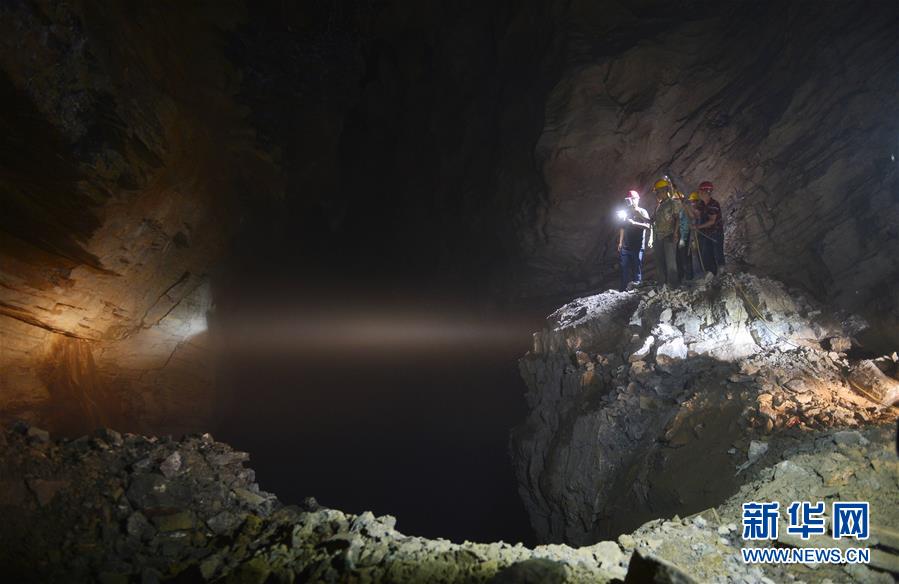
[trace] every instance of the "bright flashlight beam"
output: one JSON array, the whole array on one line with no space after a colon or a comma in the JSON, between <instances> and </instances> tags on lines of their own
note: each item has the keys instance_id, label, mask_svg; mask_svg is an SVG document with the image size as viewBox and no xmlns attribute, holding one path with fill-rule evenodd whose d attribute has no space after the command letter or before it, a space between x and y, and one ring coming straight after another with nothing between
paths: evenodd
<instances>
[{"instance_id":1,"label":"bright flashlight beam","mask_svg":"<svg viewBox=\"0 0 899 584\"><path fill-rule=\"evenodd\" d=\"M260 350L296 350L316 348L384 348L390 346L422 347L427 346L465 345L469 346L502 342L526 337L530 328L519 322L485 322L473 319L403 314L355 314L339 315L327 314L315 315L295 313L273 318L260 315L245 321L232 321L225 332L232 347Z\"/></svg>"},{"instance_id":2,"label":"bright flashlight beam","mask_svg":"<svg viewBox=\"0 0 899 584\"><path fill-rule=\"evenodd\" d=\"M624 210L618 210L617 212L617 216L619 220L624 221L627 217L627 212Z\"/></svg>"}]
</instances>

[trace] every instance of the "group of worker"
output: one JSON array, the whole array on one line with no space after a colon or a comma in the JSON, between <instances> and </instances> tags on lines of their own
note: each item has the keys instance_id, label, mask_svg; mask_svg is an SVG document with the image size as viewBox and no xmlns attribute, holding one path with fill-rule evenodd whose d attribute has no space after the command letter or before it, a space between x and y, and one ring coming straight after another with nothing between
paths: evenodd
<instances>
[{"instance_id":1,"label":"group of worker","mask_svg":"<svg viewBox=\"0 0 899 584\"><path fill-rule=\"evenodd\" d=\"M630 282L642 282L644 250L652 248L658 283L677 287L681 282L702 276L704 272L718 273L724 266L724 224L720 203L712 197L714 188L711 182L705 181L687 197L675 189L670 180L666 177L654 183L652 190L657 201L652 217L640 204L640 194L632 190L625 198L628 207L620 213L621 226L618 238L618 247L621 269L621 291L626 290Z\"/></svg>"}]
</instances>

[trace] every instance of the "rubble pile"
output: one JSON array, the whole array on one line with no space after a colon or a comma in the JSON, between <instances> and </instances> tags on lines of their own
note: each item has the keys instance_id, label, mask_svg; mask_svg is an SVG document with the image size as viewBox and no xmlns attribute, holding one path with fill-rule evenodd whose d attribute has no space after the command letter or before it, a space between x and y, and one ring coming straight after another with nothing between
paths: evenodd
<instances>
[{"instance_id":1,"label":"rubble pile","mask_svg":"<svg viewBox=\"0 0 899 584\"><path fill-rule=\"evenodd\" d=\"M850 363L851 338L866 326L862 320L848 315L832 315L775 281L743 273L709 277L679 289L647 285L625 292L612 291L575 300L548 317L546 329L534 335L534 348L520 362L530 414L524 424L512 432L511 449L522 496L539 539L580 545L629 531L649 519L697 511L724 500L754 474L754 463L770 448L776 453L781 436L836 427L853 427L895 420L896 411L884 397L896 381L883 372L891 370L885 360ZM874 388L871 369L881 376ZM864 367L870 378L857 374Z\"/></svg>"},{"instance_id":2,"label":"rubble pile","mask_svg":"<svg viewBox=\"0 0 899 584\"><path fill-rule=\"evenodd\" d=\"M784 439L782 452L777 456L769 456L759 463L761 470L756 479L748 482L722 504L686 518L660 519L648 522L632 533L620 536L618 541L629 556L636 548L676 566L700 582L857 582L869 584L890 584L899 573L899 507L899 462L893 441L893 428L888 426L861 430L842 430L811 434L807 433ZM781 501L781 525L779 545L831 548L837 544L829 535L805 541L784 533L788 519L786 505L793 501L824 501L829 510L832 501L849 501L866 501L870 502L871 538L862 542L853 541L848 545L871 548L871 561L869 565L792 564L746 565L738 551L742 547L768 547L769 542L749 542L742 539L742 504L751 501Z\"/></svg>"},{"instance_id":3,"label":"rubble pile","mask_svg":"<svg viewBox=\"0 0 899 584\"><path fill-rule=\"evenodd\" d=\"M397 531L392 516L353 515L321 507L310 497L302 506L285 506L273 495L258 489L253 471L243 465L249 456L214 440L207 434L177 440L150 438L106 430L72 441L54 440L44 431L22 423L0 434L0 558L0 575L16 582L159 582L163 581L286 582L384 581L399 582L516 582L531 576L541 581L598 582L624 576L628 558L613 541L577 549L559 544L532 548L504 543L461 543L407 536Z\"/></svg>"},{"instance_id":4,"label":"rubble pile","mask_svg":"<svg viewBox=\"0 0 899 584\"><path fill-rule=\"evenodd\" d=\"M258 489L252 470L244 466L247 456L202 434L177 441L102 431L74 441L55 441L43 430L21 424L0 434L0 512L0 573L6 581L127 583L219 581L246 583L279 582L614 582L645 582L647 574L668 573L673 581L688 582L889 582L899 544L883 526L899 525L899 464L892 450L892 433L884 428L797 435L777 457L769 450L758 464L765 469L724 504L686 519L652 520L634 532L579 548L551 544L529 549L520 544L455 542L407 536L396 530L393 516L353 515L319 506L311 497L300 506L283 505L276 497ZM871 566L747 566L740 561L739 505L746 500L784 499L854 499L871 501L872 537L867 543L878 553Z\"/></svg>"}]
</instances>

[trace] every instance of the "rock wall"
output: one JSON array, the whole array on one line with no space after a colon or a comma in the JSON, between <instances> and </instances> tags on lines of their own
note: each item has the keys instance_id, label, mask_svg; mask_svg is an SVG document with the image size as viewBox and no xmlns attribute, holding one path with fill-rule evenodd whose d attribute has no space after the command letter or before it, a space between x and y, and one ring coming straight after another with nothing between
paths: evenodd
<instances>
[{"instance_id":1,"label":"rock wall","mask_svg":"<svg viewBox=\"0 0 899 584\"><path fill-rule=\"evenodd\" d=\"M6 2L0 9L0 95L3 111L0 242L0 411L4 418L26 417L59 431L78 433L102 425L177 432L207 426L214 399L210 397L212 371L207 343L207 314L213 306L209 273L237 220L236 199L265 189L268 172L240 106L232 98L240 81L219 47L241 8L218 2L215 11L181 7L176 19L165 7L149 2L125 6L118 3Z\"/></svg>"},{"instance_id":2,"label":"rock wall","mask_svg":"<svg viewBox=\"0 0 899 584\"><path fill-rule=\"evenodd\" d=\"M534 335L534 348L520 362L530 412L525 422L512 432L511 451L522 497L539 540L583 545L626 532L655 517L691 514L717 504L737 490L743 472L768 448L795 433L895 420L895 410L846 380L848 337L862 326L856 318L839 320L774 281L747 275L729 275L706 279L686 289L646 286L631 292L609 292L576 300L549 316L545 329Z\"/></svg>"},{"instance_id":3,"label":"rock wall","mask_svg":"<svg viewBox=\"0 0 899 584\"><path fill-rule=\"evenodd\" d=\"M512 241L515 228L499 220L510 207L532 208L533 190L505 190L516 202L496 201L487 215L476 210L488 197L500 151L514 149L516 164L536 185L536 169L527 165L531 144L521 134L536 135L548 82L541 63L553 35L534 45L533 27L551 26L550 7L536 1L517 7L421 8L418 2L398 2L389 6L228 2L175 8L142 1L127 8L112 2L62 4L40 1L5 3L0 9L4 49L0 58L0 94L3 120L0 232L0 410L4 419L24 417L56 430L77 433L102 424L129 429L178 432L207 426L214 400L206 313L214 304L211 275L241 261L281 272L280 257L299 270L314 263L333 273L336 266L371 265L376 272L409 269L432 275L448 267L447 258L479 258L480 243L490 240L488 258ZM483 281L491 261L469 261L463 275ZM476 224L476 237L459 237L459 232ZM459 116L482 120L463 128ZM495 243L499 223L506 243ZM253 278L237 269L234 280ZM530 222L523 211L518 226Z\"/></svg>"},{"instance_id":4,"label":"rock wall","mask_svg":"<svg viewBox=\"0 0 899 584\"><path fill-rule=\"evenodd\" d=\"M874 0L815 9L806 4L760 3L682 3L667 9L650 2L610 11L591 4L573 7L563 74L548 98L545 123L534 154L548 189L539 227L544 238L527 258L533 293L577 286L591 290L607 282L616 262L613 211L629 188L645 192L660 174L669 172L688 193L702 180L713 180L726 214L727 253L732 263L801 286L822 299L867 312L895 332L899 307L897 252L897 167L899 120L887 112L899 89L895 72L899 59L894 31L899 18L897 5Z\"/></svg>"}]
</instances>

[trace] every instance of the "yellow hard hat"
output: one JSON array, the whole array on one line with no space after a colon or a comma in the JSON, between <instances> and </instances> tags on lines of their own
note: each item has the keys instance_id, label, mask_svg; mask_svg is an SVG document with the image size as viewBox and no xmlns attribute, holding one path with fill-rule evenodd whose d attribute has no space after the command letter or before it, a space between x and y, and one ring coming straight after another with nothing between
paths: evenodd
<instances>
[{"instance_id":1,"label":"yellow hard hat","mask_svg":"<svg viewBox=\"0 0 899 584\"><path fill-rule=\"evenodd\" d=\"M670 184L668 180L664 179L659 179L654 185L653 189L658 189L670 187Z\"/></svg>"},{"instance_id":2,"label":"yellow hard hat","mask_svg":"<svg viewBox=\"0 0 899 584\"><path fill-rule=\"evenodd\" d=\"M700 200L699 199L699 195L697 191L693 191L689 196L689 200L692 201Z\"/></svg>"}]
</instances>

